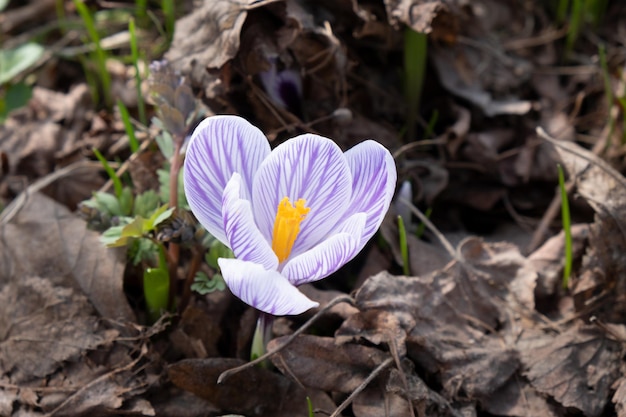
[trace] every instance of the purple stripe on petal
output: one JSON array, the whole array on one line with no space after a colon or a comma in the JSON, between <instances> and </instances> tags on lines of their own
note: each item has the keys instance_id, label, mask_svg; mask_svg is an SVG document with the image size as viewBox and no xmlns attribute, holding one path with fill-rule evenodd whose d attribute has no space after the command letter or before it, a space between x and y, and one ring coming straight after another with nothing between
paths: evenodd
<instances>
[{"instance_id":1,"label":"purple stripe on petal","mask_svg":"<svg viewBox=\"0 0 626 417\"><path fill-rule=\"evenodd\" d=\"M241 260L253 262L261 265L266 269L276 269L278 266L278 259L267 241L260 232L255 223L252 212L251 206L249 201L240 198L241 184L241 177L238 173L234 173L224 190L222 204L223 202L222 212L224 228L228 242L228 246L232 249L236 257Z\"/></svg>"},{"instance_id":2,"label":"purple stripe on petal","mask_svg":"<svg viewBox=\"0 0 626 417\"><path fill-rule=\"evenodd\" d=\"M346 220L341 227L338 232L310 250L290 259L284 267L282 272L292 284L296 286L321 279L336 271L355 256L364 246L360 244L366 221L366 213L357 213Z\"/></svg>"},{"instance_id":3,"label":"purple stripe on petal","mask_svg":"<svg viewBox=\"0 0 626 417\"><path fill-rule=\"evenodd\" d=\"M271 241L274 222L278 205L281 199L286 196L293 202L301 198L306 199L306 205L312 209L300 226L300 232L292 249L291 256L295 256L311 248L325 237L342 217L349 204L351 195L352 179L346 159L340 149L332 140L314 134L305 134L289 140L277 147L259 168L253 184L253 207L258 226L265 237Z\"/></svg>"},{"instance_id":4,"label":"purple stripe on petal","mask_svg":"<svg viewBox=\"0 0 626 417\"><path fill-rule=\"evenodd\" d=\"M395 190L397 175L395 164L393 158L388 150L375 141L369 140L357 145L346 152L345 156L352 172L353 184L352 200L346 212L347 216L353 213L363 212L367 213L367 220L361 242L362 248L378 229L388 209Z\"/></svg>"},{"instance_id":5,"label":"purple stripe on petal","mask_svg":"<svg viewBox=\"0 0 626 417\"><path fill-rule=\"evenodd\" d=\"M249 305L269 314L276 315L297 315L320 305L305 296L283 276L275 270L265 270L261 265L236 259L218 259L218 263L221 269L224 280L233 294Z\"/></svg>"},{"instance_id":6,"label":"purple stripe on petal","mask_svg":"<svg viewBox=\"0 0 626 417\"><path fill-rule=\"evenodd\" d=\"M242 198L250 199L252 180L260 164L270 153L269 143L261 131L242 118L235 116L213 116L202 121L194 131L187 150L184 171L184 186L187 199L194 214L205 228L220 241L227 244L222 222L222 193L228 181L236 171L242 176Z\"/></svg>"}]
</instances>

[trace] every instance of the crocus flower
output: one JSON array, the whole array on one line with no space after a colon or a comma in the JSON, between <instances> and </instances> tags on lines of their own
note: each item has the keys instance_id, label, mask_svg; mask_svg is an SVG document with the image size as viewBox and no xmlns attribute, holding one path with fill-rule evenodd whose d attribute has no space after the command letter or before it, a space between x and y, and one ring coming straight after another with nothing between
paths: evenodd
<instances>
[{"instance_id":1,"label":"crocus flower","mask_svg":"<svg viewBox=\"0 0 626 417\"><path fill-rule=\"evenodd\" d=\"M232 249L237 259L218 259L222 275L231 292L249 305L271 315L290 315L299 314L318 305L296 289L300 285L321 279L336 271L359 252L380 226L394 192L397 175L393 159L389 151L375 141L368 140L343 153L331 139L312 134L304 134L289 140L271 150L268 141L261 131L238 116L214 116L206 119L195 129L189 144L185 160L184 183L186 196L192 211L203 226L216 238Z\"/></svg>"}]
</instances>

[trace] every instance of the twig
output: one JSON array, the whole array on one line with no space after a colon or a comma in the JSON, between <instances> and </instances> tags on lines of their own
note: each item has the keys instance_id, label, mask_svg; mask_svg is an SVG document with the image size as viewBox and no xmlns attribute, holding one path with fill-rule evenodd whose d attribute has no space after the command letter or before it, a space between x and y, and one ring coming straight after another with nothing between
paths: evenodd
<instances>
[{"instance_id":1,"label":"twig","mask_svg":"<svg viewBox=\"0 0 626 417\"><path fill-rule=\"evenodd\" d=\"M41 190L56 181L65 177L82 168L97 169L101 169L102 166L99 162L95 161L82 160L71 164L65 167L53 172L42 178L36 181L19 194L2 212L0 215L0 225L3 225L7 223L18 213L28 200L29 196Z\"/></svg>"},{"instance_id":2,"label":"twig","mask_svg":"<svg viewBox=\"0 0 626 417\"><path fill-rule=\"evenodd\" d=\"M353 401L356 396L366 388L369 383L385 369L394 362L394 358L389 357L374 369L368 376L338 407L329 417L338 417L343 410Z\"/></svg>"},{"instance_id":3,"label":"twig","mask_svg":"<svg viewBox=\"0 0 626 417\"><path fill-rule=\"evenodd\" d=\"M332 300L291 335L287 339L283 344L276 348L267 352L263 355L245 364L225 371L218 377L217 383L219 384L223 383L226 379L233 375L264 361L273 355L281 351L286 347L317 320L324 313L337 304L344 302L354 306L354 299L346 294L335 298Z\"/></svg>"},{"instance_id":4,"label":"twig","mask_svg":"<svg viewBox=\"0 0 626 417\"><path fill-rule=\"evenodd\" d=\"M410 209L412 213L416 215L437 238L452 258L459 261L459 258L456 251L452 245L445 237L423 213L409 201L403 198L400 198L399 201L404 204Z\"/></svg>"}]
</instances>

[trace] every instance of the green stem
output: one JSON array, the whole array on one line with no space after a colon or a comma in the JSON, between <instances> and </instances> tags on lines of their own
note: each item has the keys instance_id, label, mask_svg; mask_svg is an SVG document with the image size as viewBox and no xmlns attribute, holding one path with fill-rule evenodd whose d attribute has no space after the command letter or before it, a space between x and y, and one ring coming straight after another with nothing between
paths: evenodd
<instances>
[{"instance_id":1,"label":"green stem","mask_svg":"<svg viewBox=\"0 0 626 417\"><path fill-rule=\"evenodd\" d=\"M267 344L271 338L272 334L272 325L274 320L274 316L263 312L261 312L257 321L257 324L253 338L251 349L251 361L265 354L267 350ZM269 363L263 361L260 366L269 367Z\"/></svg>"},{"instance_id":2,"label":"green stem","mask_svg":"<svg viewBox=\"0 0 626 417\"><path fill-rule=\"evenodd\" d=\"M169 207L177 207L178 203L178 177L182 164L182 160L180 154L184 140L182 137L175 137L175 149L171 159L170 170L170 184ZM180 251L180 246L176 243L170 242L168 250L169 259L170 263L169 267L170 283L170 307L173 306L175 294L177 294L177 285L178 281L177 276L177 269L179 261Z\"/></svg>"}]
</instances>

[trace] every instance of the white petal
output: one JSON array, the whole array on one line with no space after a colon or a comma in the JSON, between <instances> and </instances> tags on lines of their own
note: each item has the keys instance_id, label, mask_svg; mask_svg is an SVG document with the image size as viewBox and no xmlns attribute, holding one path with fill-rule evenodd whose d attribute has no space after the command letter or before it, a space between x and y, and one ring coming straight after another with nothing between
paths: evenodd
<instances>
[{"instance_id":1,"label":"white petal","mask_svg":"<svg viewBox=\"0 0 626 417\"><path fill-rule=\"evenodd\" d=\"M227 183L235 171L241 175L243 184L242 197L250 199L253 177L261 163L270 153L269 143L261 131L242 118L235 116L213 116L202 121L194 131L186 153L184 171L184 185L186 196L192 211L199 221L209 232L223 243L227 245L222 219L222 195Z\"/></svg>"},{"instance_id":2,"label":"white petal","mask_svg":"<svg viewBox=\"0 0 626 417\"><path fill-rule=\"evenodd\" d=\"M238 173L234 173L224 190L222 210L223 222L229 247L232 249L236 257L241 260L253 262L261 265L266 269L276 269L278 266L278 259L267 241L260 232L254 221L250 202L244 199L240 198L241 188L241 177Z\"/></svg>"},{"instance_id":3,"label":"white petal","mask_svg":"<svg viewBox=\"0 0 626 417\"><path fill-rule=\"evenodd\" d=\"M236 259L218 259L218 263L221 269L224 280L233 294L249 305L271 315L296 315L304 312L319 305L308 298L303 294L276 270L265 270L261 265Z\"/></svg>"},{"instance_id":4,"label":"white petal","mask_svg":"<svg viewBox=\"0 0 626 417\"><path fill-rule=\"evenodd\" d=\"M375 141L369 140L359 144L347 151L345 155L351 170L353 181L352 200L346 212L347 216L353 213L366 212L367 220L361 242L362 248L378 229L388 209L394 193L397 179L396 167L392 156L388 150Z\"/></svg>"},{"instance_id":5,"label":"white petal","mask_svg":"<svg viewBox=\"0 0 626 417\"><path fill-rule=\"evenodd\" d=\"M336 271L355 256L364 247L360 244L366 222L366 213L358 213L345 220L338 232L308 251L301 254L289 260L284 267L282 272L292 284L296 286L321 279Z\"/></svg>"},{"instance_id":6,"label":"white petal","mask_svg":"<svg viewBox=\"0 0 626 417\"><path fill-rule=\"evenodd\" d=\"M306 218L300 225L300 232L292 249L291 257L309 249L325 237L342 217L349 204L351 196L352 178L346 159L339 147L330 139L311 134L305 134L289 140L277 147L259 168L253 184L253 208L257 222L264 236L271 241L278 204L284 197L288 197L292 203L301 198L306 200L306 205L311 209Z\"/></svg>"}]
</instances>

